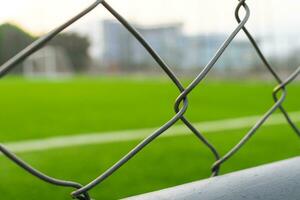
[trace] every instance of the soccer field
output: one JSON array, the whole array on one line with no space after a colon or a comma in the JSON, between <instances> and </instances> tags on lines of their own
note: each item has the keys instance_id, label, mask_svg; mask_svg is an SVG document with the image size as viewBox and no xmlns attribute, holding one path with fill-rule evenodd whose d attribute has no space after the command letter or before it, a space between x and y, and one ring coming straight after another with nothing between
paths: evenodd
<instances>
[{"instance_id":1,"label":"soccer field","mask_svg":"<svg viewBox=\"0 0 300 200\"><path fill-rule=\"evenodd\" d=\"M169 80L158 78L145 79L141 78L77 78L61 81L26 80L15 78L11 78L0 81L1 100L0 127L0 141L5 144L50 138L54 137L108 133L121 132L125 130L142 130L161 126L174 115L173 104L178 95L178 91ZM106 181L91 191L91 196L96 199L116 199L202 179L210 176L210 168L214 161L213 156L192 134L184 134L160 139L151 144L136 157ZM256 81L210 81L204 81L189 97L189 107L186 114L187 118L196 123L261 115L273 105L272 92L275 84ZM46 174L59 178L77 181L83 184L87 183L96 177L120 158L138 143L141 139L134 139L129 141L115 141L57 148L37 151L21 152L18 155ZM222 174L266 163L300 155L300 140L288 125L281 123L263 126L244 148L222 167ZM4 157L0 155L0 186L1 198L9 200L29 199L36 200L69 199L70 189L60 188L46 184L28 174L16 166ZM247 131L248 127L237 128L212 131L200 130L218 149L222 155L235 145ZM300 110L300 83L295 83L288 87L288 96L284 104L288 111L296 113ZM296 122L300 126L300 117L294 114Z\"/></svg>"}]
</instances>

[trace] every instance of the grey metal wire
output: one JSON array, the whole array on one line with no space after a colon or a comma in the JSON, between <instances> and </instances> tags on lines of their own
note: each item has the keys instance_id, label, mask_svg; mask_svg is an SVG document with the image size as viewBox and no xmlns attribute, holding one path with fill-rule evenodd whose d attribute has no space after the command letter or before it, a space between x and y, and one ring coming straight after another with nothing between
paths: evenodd
<instances>
[{"instance_id":1,"label":"grey metal wire","mask_svg":"<svg viewBox=\"0 0 300 200\"><path fill-rule=\"evenodd\" d=\"M70 181L66 181L53 178L39 171L28 164L24 161L19 158L14 154L7 149L2 145L0 145L0 150L4 155L26 171L41 180L54 185L73 188L78 189L82 187L82 185L78 183ZM90 198L88 194L89 193L83 193L83 194L78 196L77 199L84 200L89 200Z\"/></svg>"},{"instance_id":2,"label":"grey metal wire","mask_svg":"<svg viewBox=\"0 0 300 200\"><path fill-rule=\"evenodd\" d=\"M289 116L282 104L286 96L286 86L292 82L300 73L300 67L285 80L282 80L269 63L258 46L256 42L248 30L245 26L250 16L250 10L245 0L239 0L235 11L235 15L238 25L225 41L207 65L189 85L185 88L170 67L159 55L136 29L127 21L104 0L97 0L87 8L74 17L69 20L65 23L39 39L23 50L0 67L0 78L5 75L18 64L40 49L58 34L101 4L126 28L147 51L179 90L180 94L176 100L174 106L175 115L157 130L146 138L120 160L94 180L84 186L78 183L74 182L56 179L46 175L34 168L11 152L0 143L0 150L4 155L26 171L36 177L48 183L65 187L72 187L77 190L71 193L72 197L81 200L90 200L88 193L90 190L108 178L154 140L175 124L180 119L190 130L212 153L216 161L212 168L212 176L218 175L221 165L239 151L244 145L268 119L278 108L285 117L288 123L299 137L300 135L299 129ZM277 82L279 85L274 89L273 94L274 104L252 128L248 132L240 141L237 145L232 148L228 153L221 157L216 149L193 125L184 115L188 108L188 96L206 77L232 41L241 30L244 32L257 53L258 56ZM240 20L239 12L242 7L245 11L245 16ZM277 96L281 91L281 97Z\"/></svg>"},{"instance_id":3,"label":"grey metal wire","mask_svg":"<svg viewBox=\"0 0 300 200\"><path fill-rule=\"evenodd\" d=\"M256 52L266 67L280 85L279 87L277 86L275 90L273 92L273 96L275 103L269 111L263 115L263 116L252 128L235 147L231 149L228 153L215 163L212 168L213 171L219 168L219 166L234 155L257 131L268 119L275 111L279 108L285 117L287 121L299 137L300 135L300 134L299 130L295 124L291 119L288 114L285 110L282 104L285 99L287 94L286 91L286 85L287 85L298 76L299 73L297 69L296 72L292 74L292 76L287 79L287 81L282 82L282 81L279 76L274 70L269 63L263 54L252 36L245 26L243 26L243 30L250 42L253 46ZM235 11L235 15L237 22L241 22L239 15L239 9L242 7L238 7ZM277 97L277 94L282 90L282 94L280 98ZM247 5L245 2L242 6L247 10Z\"/></svg>"}]
</instances>

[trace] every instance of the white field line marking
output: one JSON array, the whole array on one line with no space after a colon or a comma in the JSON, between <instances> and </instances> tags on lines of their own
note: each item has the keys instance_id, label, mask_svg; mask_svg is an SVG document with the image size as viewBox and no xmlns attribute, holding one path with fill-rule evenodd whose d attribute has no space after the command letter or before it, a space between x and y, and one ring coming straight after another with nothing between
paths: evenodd
<instances>
[{"instance_id":1,"label":"white field line marking","mask_svg":"<svg viewBox=\"0 0 300 200\"><path fill-rule=\"evenodd\" d=\"M134 130L116 131L112 132L92 133L61 137L57 137L14 142L4 144L7 148L16 153L30 152L35 151L40 151L52 149L72 147L90 144L103 144L108 143L130 141L143 139L152 133L158 128L149 128L147 129ZM231 130L237 130L245 128L249 128L253 126L261 116L249 116L251 117L246 117L229 119L212 121L198 123L194 123L195 127L204 132L205 133L222 131ZM183 125L175 125L160 137L170 137L186 135L191 132ZM267 121L266 126L277 125L285 124L286 122L282 114L278 113L279 114L275 114ZM300 111L289 113L294 122L300 122Z\"/></svg>"}]
</instances>

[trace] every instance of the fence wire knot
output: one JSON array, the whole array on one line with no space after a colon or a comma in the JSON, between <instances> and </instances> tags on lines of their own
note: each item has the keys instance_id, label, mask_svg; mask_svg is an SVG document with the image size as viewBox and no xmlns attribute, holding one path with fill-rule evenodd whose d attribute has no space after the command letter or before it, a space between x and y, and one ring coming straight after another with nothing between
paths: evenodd
<instances>
[{"instance_id":1,"label":"fence wire knot","mask_svg":"<svg viewBox=\"0 0 300 200\"><path fill-rule=\"evenodd\" d=\"M286 86L293 82L300 73L300 67L285 80L283 81L275 71L267 60L249 31L246 27L247 22L250 16L250 10L245 0L239 0L235 10L235 17L237 22L237 26L220 47L219 49L209 62L191 83L185 88L171 68L159 55L136 29L104 0L97 0L92 4L81 12L60 26L34 42L15 56L9 60L0 67L0 77L4 76L18 64L43 47L53 38L65 29L83 17L101 4L105 8L116 18L147 51L178 89L179 95L176 100L174 106L175 115L157 130L146 138L120 160L98 177L83 187L80 183L69 181L56 179L48 176L39 171L18 157L0 144L0 151L9 159L29 173L43 181L55 185L65 187L71 187L77 189L71 194L74 199L83 200L91 200L88 192L97 185L101 183L108 178L154 140L161 135L178 121L182 121L185 125L195 136L201 142L209 149L215 158L215 162L212 167L212 176L218 175L221 165L234 155L254 136L257 131L268 119L276 110L280 110L288 123L297 135L300 137L300 133L299 129L289 116L282 104L286 96ZM217 150L187 118L185 115L188 109L188 96L207 76L221 56L226 50L228 46L235 38L237 34L243 30L249 41L255 50L259 59L278 83L273 92L274 104L262 117L230 151L222 157ZM239 13L242 8L246 14L241 18Z\"/></svg>"}]
</instances>

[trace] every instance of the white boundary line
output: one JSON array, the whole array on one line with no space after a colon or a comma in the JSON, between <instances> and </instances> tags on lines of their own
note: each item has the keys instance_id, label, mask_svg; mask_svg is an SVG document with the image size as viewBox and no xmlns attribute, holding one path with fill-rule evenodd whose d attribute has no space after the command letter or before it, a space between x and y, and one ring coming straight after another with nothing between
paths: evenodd
<instances>
[{"instance_id":1,"label":"white boundary line","mask_svg":"<svg viewBox=\"0 0 300 200\"><path fill-rule=\"evenodd\" d=\"M150 128L148 129L130 130L110 132L94 133L76 135L61 137L57 137L14 142L4 144L7 148L16 153L32 152L37 151L42 151L52 149L72 147L85 145L92 144L103 144L108 143L129 141L138 140L142 139L148 136L158 128ZM211 121L198 123L194 123L195 127L204 132L205 133L222 131L231 130L236 130L250 127L254 125L261 116L251 116L249 117L245 117L221 120ZM186 135L190 132L184 125L175 125L160 137L170 137ZM285 124L286 122L281 113L277 113L279 114L275 114L267 121L266 126L277 125ZM295 122L300 122L300 111L290 113L290 115Z\"/></svg>"}]
</instances>

